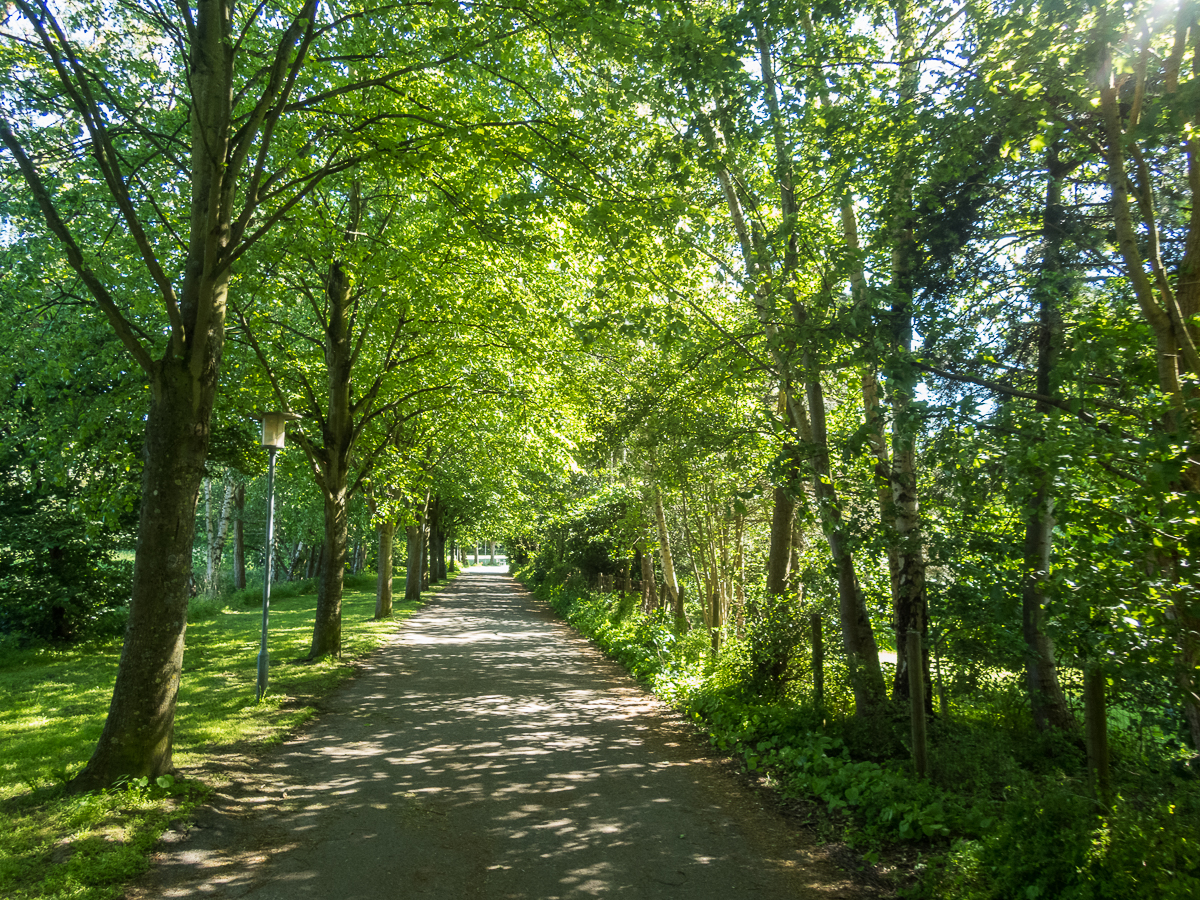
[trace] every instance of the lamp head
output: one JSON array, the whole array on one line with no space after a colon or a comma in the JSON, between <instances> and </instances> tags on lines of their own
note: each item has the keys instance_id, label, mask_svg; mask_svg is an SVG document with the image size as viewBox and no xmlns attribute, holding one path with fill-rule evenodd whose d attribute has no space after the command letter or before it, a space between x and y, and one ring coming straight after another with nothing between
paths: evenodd
<instances>
[{"instance_id":1,"label":"lamp head","mask_svg":"<svg viewBox=\"0 0 1200 900\"><path fill-rule=\"evenodd\" d=\"M283 412L266 412L262 418L262 436L261 443L264 448L283 449L285 441L285 428L286 418Z\"/></svg>"}]
</instances>

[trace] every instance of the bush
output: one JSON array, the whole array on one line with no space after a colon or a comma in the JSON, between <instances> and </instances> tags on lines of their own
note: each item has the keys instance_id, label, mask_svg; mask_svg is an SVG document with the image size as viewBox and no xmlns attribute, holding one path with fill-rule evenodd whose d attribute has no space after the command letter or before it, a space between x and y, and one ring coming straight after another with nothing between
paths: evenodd
<instances>
[{"instance_id":1,"label":"bush","mask_svg":"<svg viewBox=\"0 0 1200 900\"><path fill-rule=\"evenodd\" d=\"M89 536L85 523L56 498L39 498L36 502L28 495L11 492L0 498L0 632L52 642L66 642L121 633L125 625L132 575L132 562L115 558L112 537Z\"/></svg>"},{"instance_id":2,"label":"bush","mask_svg":"<svg viewBox=\"0 0 1200 900\"><path fill-rule=\"evenodd\" d=\"M1030 784L1010 799L998 827L978 840L956 842L945 869L926 888L939 895L961 897L967 900L1003 900L1010 897L1053 900L1184 900L1200 896L1200 841L1193 825L1164 798L1142 807L1118 797L1109 813L1068 780L1048 788L1044 783Z\"/></svg>"}]
</instances>

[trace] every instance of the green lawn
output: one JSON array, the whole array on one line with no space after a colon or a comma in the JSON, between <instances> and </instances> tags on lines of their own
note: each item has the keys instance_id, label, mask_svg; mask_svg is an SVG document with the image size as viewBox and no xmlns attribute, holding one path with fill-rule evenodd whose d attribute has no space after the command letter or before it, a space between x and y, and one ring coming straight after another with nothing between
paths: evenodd
<instances>
[{"instance_id":1,"label":"green lawn","mask_svg":"<svg viewBox=\"0 0 1200 900\"><path fill-rule=\"evenodd\" d=\"M0 837L0 896L14 900L41 898L118 898L126 881L145 871L149 852L168 823L184 817L208 792L200 781L161 779L162 784L133 784L101 793L73 796L64 791L66 781L86 763L103 725L120 651L119 640L69 648L9 651L0 660ZM236 746L245 751L277 742L291 729L314 714L313 702L354 671L348 664L374 650L419 604L397 604L392 620L374 622L374 575L348 577L343 606L343 660L308 664L298 661L308 651L316 599L311 586L282 585L272 598L270 686L262 704L254 702L262 603L252 590L215 601L192 602L175 732L175 763L187 774L217 748ZM396 580L402 597L403 573Z\"/></svg>"}]
</instances>

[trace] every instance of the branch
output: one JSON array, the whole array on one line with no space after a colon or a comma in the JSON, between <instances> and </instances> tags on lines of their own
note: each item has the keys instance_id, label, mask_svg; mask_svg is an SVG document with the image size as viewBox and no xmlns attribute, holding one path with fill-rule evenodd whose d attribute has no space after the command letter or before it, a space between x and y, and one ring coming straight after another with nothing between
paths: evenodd
<instances>
[{"instance_id":1,"label":"branch","mask_svg":"<svg viewBox=\"0 0 1200 900\"><path fill-rule=\"evenodd\" d=\"M33 10L27 0L14 0L40 37L43 49L57 73L63 89L82 118L91 140L93 153L109 190L134 238L144 262L162 297L172 328L172 341L177 353L182 349L183 328L177 300L170 280L161 266L134 209L104 122L104 116L87 86L87 72L72 52L70 43L44 0L38 0L40 15ZM53 39L45 27L47 22L54 33Z\"/></svg>"},{"instance_id":2,"label":"branch","mask_svg":"<svg viewBox=\"0 0 1200 900\"><path fill-rule=\"evenodd\" d=\"M17 140L6 120L0 117L0 139L14 156L26 182L34 196L50 230L58 239L65 249L69 263L87 287L122 342L149 377L154 377L156 367L148 351L139 341L131 325L125 318L105 286L88 266L78 245L57 211L50 195L30 158Z\"/></svg>"}]
</instances>

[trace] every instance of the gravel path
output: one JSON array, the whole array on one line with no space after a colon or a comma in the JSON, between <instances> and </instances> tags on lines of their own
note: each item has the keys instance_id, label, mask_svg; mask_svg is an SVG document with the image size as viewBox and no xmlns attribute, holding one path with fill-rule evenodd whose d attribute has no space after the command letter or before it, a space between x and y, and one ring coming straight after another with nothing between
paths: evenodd
<instances>
[{"instance_id":1,"label":"gravel path","mask_svg":"<svg viewBox=\"0 0 1200 900\"><path fill-rule=\"evenodd\" d=\"M170 835L153 871L131 897L209 897L260 900L346 900L423 897L549 900L617 895L630 898L825 898L866 896L757 795L716 762L688 728L505 574L478 568L466 571L367 662L363 672L328 699L325 712L286 742L247 766L185 835Z\"/></svg>"}]
</instances>

